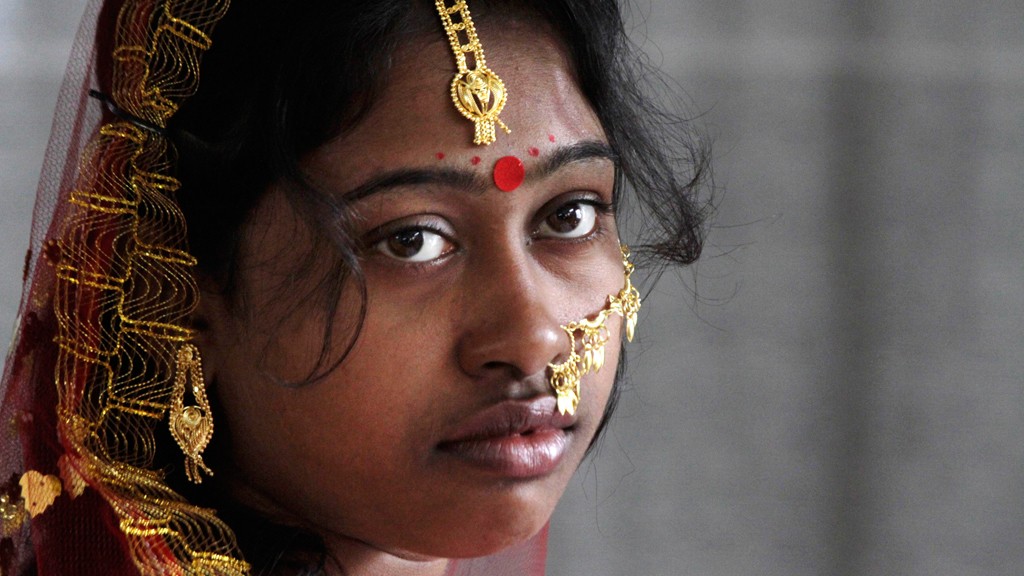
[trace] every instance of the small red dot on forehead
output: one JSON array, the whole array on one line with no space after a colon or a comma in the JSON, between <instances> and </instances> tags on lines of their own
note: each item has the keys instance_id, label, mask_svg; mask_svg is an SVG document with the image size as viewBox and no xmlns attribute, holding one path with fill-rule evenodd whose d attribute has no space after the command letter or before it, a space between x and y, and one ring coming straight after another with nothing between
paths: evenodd
<instances>
[{"instance_id":1,"label":"small red dot on forehead","mask_svg":"<svg viewBox=\"0 0 1024 576\"><path fill-rule=\"evenodd\" d=\"M473 165L477 165L481 162L481 158L478 156L474 156L471 160L471 164Z\"/></svg>"},{"instance_id":2,"label":"small red dot on forehead","mask_svg":"<svg viewBox=\"0 0 1024 576\"><path fill-rule=\"evenodd\" d=\"M535 157L540 155L539 154L539 149L535 147L530 147L528 151L530 155Z\"/></svg>"},{"instance_id":3,"label":"small red dot on forehead","mask_svg":"<svg viewBox=\"0 0 1024 576\"><path fill-rule=\"evenodd\" d=\"M437 152L435 155L438 160L441 160L445 158L445 153L441 152Z\"/></svg>"},{"instance_id":4,"label":"small red dot on forehead","mask_svg":"<svg viewBox=\"0 0 1024 576\"><path fill-rule=\"evenodd\" d=\"M549 134L548 139L552 143L556 141L556 139L555 135L551 134Z\"/></svg>"},{"instance_id":5,"label":"small red dot on forehead","mask_svg":"<svg viewBox=\"0 0 1024 576\"><path fill-rule=\"evenodd\" d=\"M511 192L520 186L524 180L525 174L524 166L521 160L514 156L505 156L497 161L494 168L493 177L496 186L501 190L507 192Z\"/></svg>"}]
</instances>

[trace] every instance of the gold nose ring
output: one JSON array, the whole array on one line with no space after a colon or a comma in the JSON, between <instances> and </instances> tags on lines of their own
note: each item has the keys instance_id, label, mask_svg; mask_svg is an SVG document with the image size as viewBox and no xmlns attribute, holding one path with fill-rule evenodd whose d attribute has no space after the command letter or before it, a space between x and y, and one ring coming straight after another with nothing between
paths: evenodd
<instances>
[{"instance_id":1,"label":"gold nose ring","mask_svg":"<svg viewBox=\"0 0 1024 576\"><path fill-rule=\"evenodd\" d=\"M586 318L560 326L570 340L570 355L563 363L547 365L550 370L549 383L556 395L558 411L562 414L574 415L580 399L581 378L591 371L597 372L603 367L605 356L605 346L610 338L606 323L608 318L613 314L623 316L627 340L632 341L637 321L637 315L641 305L639 293L630 281L634 266L629 260L630 253L627 245L620 245L624 267L625 285L616 295L609 295L606 306L591 319ZM577 332L580 336L582 354L577 351Z\"/></svg>"}]
</instances>

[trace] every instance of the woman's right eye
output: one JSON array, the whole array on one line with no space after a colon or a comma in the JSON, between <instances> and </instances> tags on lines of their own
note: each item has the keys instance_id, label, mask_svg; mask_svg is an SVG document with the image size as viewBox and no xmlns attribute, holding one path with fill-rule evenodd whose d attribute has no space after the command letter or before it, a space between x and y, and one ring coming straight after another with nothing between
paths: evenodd
<instances>
[{"instance_id":1,"label":"woman's right eye","mask_svg":"<svg viewBox=\"0 0 1024 576\"><path fill-rule=\"evenodd\" d=\"M374 247L378 252L396 260L412 263L423 263L438 259L452 250L452 244L442 235L425 227L411 227L394 232L376 243Z\"/></svg>"}]
</instances>

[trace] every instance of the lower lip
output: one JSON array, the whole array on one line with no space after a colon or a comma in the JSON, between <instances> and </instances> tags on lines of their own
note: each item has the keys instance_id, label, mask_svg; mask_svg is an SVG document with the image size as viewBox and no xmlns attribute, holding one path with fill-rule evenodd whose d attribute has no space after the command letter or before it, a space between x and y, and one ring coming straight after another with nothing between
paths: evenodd
<instances>
[{"instance_id":1,"label":"lower lip","mask_svg":"<svg viewBox=\"0 0 1024 576\"><path fill-rule=\"evenodd\" d=\"M444 443L439 447L442 452L452 455L477 468L502 476L512 478L533 478L547 475L556 469L566 450L569 440L566 430L551 428L546 428L527 434L466 440Z\"/></svg>"}]
</instances>

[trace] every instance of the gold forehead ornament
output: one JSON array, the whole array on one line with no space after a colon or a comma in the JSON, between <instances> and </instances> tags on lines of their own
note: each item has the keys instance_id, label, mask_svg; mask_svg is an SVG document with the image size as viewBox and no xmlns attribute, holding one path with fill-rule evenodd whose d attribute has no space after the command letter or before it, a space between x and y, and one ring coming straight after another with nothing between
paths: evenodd
<instances>
[{"instance_id":1,"label":"gold forehead ornament","mask_svg":"<svg viewBox=\"0 0 1024 576\"><path fill-rule=\"evenodd\" d=\"M597 372L603 367L605 356L605 345L610 338L606 323L608 318L614 314L623 317L626 339L632 341L641 304L639 292L631 283L630 278L635 266L629 261L630 254L627 246L621 245L621 250L625 274L625 284L618 294L609 296L607 305L591 319L582 319L559 327L567 334L571 345L569 357L563 363L547 365L550 371L549 383L555 392L558 411L563 414L574 414L580 399L580 386L582 377L591 371ZM577 352L577 333L580 334L582 355Z\"/></svg>"},{"instance_id":2,"label":"gold forehead ornament","mask_svg":"<svg viewBox=\"0 0 1024 576\"><path fill-rule=\"evenodd\" d=\"M465 0L457 1L449 7L446 0L436 0L435 3L454 54L458 70L451 84L451 97L456 107L461 114L475 123L474 144L487 146L496 140L495 122L507 133L511 133L510 129L500 120L499 115L507 101L507 91L501 79L486 66L486 60ZM473 54L473 70L467 66L467 54ZM465 43L461 36L465 35Z\"/></svg>"}]
</instances>

